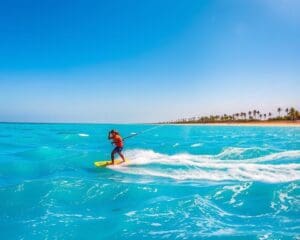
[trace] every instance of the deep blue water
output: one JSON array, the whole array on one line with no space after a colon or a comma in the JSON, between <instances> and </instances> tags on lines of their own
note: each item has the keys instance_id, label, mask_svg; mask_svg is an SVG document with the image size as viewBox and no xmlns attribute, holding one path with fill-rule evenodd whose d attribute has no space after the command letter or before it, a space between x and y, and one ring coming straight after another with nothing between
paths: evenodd
<instances>
[{"instance_id":1,"label":"deep blue water","mask_svg":"<svg viewBox=\"0 0 300 240\"><path fill-rule=\"evenodd\" d=\"M190 239L300 239L300 128L286 127L190 126L175 126L87 124L0 124L0 239L7 239ZM131 163L107 168L94 168L93 161L109 159L112 147L107 138L107 132L113 128L118 129L123 136L147 130L143 133L126 141L125 154Z\"/></svg>"}]
</instances>

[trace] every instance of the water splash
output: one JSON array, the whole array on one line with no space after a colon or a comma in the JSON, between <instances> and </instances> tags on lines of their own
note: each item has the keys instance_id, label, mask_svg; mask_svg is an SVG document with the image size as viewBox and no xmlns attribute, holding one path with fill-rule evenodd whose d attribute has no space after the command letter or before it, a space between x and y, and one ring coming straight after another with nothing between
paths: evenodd
<instances>
[{"instance_id":1,"label":"water splash","mask_svg":"<svg viewBox=\"0 0 300 240\"><path fill-rule=\"evenodd\" d=\"M130 159L130 164L116 167L112 167L112 169L125 173L146 176L167 178L184 181L185 180L197 180L220 181L257 181L273 183L287 182L300 180L300 164L296 163L289 163L289 161L296 157L300 158L300 151L289 151L268 155L263 157L246 160L223 160L221 159L224 154L210 155L205 155L201 156L197 155L185 154L167 155L158 153L150 150L140 150L131 150L126 152L127 157ZM282 160L282 158L285 158L285 164L265 164L265 162L270 161Z\"/></svg>"}]
</instances>

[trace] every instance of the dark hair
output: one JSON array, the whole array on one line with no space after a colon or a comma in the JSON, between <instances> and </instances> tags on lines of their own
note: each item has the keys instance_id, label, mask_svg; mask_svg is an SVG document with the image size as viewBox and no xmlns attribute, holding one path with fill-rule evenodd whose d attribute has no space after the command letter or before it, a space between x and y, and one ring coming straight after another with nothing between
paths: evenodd
<instances>
[{"instance_id":1,"label":"dark hair","mask_svg":"<svg viewBox=\"0 0 300 240\"><path fill-rule=\"evenodd\" d=\"M115 130L111 130L110 133L115 133L119 135L119 132Z\"/></svg>"}]
</instances>

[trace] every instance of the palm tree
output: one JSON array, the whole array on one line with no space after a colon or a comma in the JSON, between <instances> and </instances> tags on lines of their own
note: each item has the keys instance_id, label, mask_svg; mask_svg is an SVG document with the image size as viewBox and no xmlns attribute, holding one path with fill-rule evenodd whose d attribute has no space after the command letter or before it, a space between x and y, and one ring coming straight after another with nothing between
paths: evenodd
<instances>
[{"instance_id":1,"label":"palm tree","mask_svg":"<svg viewBox=\"0 0 300 240\"><path fill-rule=\"evenodd\" d=\"M241 118L245 115L244 114L242 111L240 114Z\"/></svg>"},{"instance_id":2,"label":"palm tree","mask_svg":"<svg viewBox=\"0 0 300 240\"><path fill-rule=\"evenodd\" d=\"M262 115L262 114L259 114L259 115L261 121Z\"/></svg>"},{"instance_id":3,"label":"palm tree","mask_svg":"<svg viewBox=\"0 0 300 240\"><path fill-rule=\"evenodd\" d=\"M300 119L300 115L299 111L296 110L295 113L296 119Z\"/></svg>"},{"instance_id":4,"label":"palm tree","mask_svg":"<svg viewBox=\"0 0 300 240\"><path fill-rule=\"evenodd\" d=\"M260 111L258 109L257 112L256 112L258 116L260 115Z\"/></svg>"},{"instance_id":5,"label":"palm tree","mask_svg":"<svg viewBox=\"0 0 300 240\"><path fill-rule=\"evenodd\" d=\"M265 112L264 117L265 121L266 120L267 114Z\"/></svg>"},{"instance_id":6,"label":"palm tree","mask_svg":"<svg viewBox=\"0 0 300 240\"><path fill-rule=\"evenodd\" d=\"M250 120L252 112L252 111L248 111L248 117Z\"/></svg>"},{"instance_id":7,"label":"palm tree","mask_svg":"<svg viewBox=\"0 0 300 240\"><path fill-rule=\"evenodd\" d=\"M270 119L272 115L272 113L270 112L268 113L269 119Z\"/></svg>"},{"instance_id":8,"label":"palm tree","mask_svg":"<svg viewBox=\"0 0 300 240\"><path fill-rule=\"evenodd\" d=\"M253 110L254 119L256 119L256 114L257 116L258 112L257 110Z\"/></svg>"},{"instance_id":9,"label":"palm tree","mask_svg":"<svg viewBox=\"0 0 300 240\"><path fill-rule=\"evenodd\" d=\"M290 108L287 108L285 109L286 115L288 115L289 109Z\"/></svg>"},{"instance_id":10,"label":"palm tree","mask_svg":"<svg viewBox=\"0 0 300 240\"><path fill-rule=\"evenodd\" d=\"M281 107L277 108L277 112L279 113L279 118L280 116L280 112L283 110L280 108Z\"/></svg>"},{"instance_id":11,"label":"palm tree","mask_svg":"<svg viewBox=\"0 0 300 240\"><path fill-rule=\"evenodd\" d=\"M292 121L293 119L293 122L296 118L296 112L295 108L291 107L293 108L290 108L289 115Z\"/></svg>"}]
</instances>

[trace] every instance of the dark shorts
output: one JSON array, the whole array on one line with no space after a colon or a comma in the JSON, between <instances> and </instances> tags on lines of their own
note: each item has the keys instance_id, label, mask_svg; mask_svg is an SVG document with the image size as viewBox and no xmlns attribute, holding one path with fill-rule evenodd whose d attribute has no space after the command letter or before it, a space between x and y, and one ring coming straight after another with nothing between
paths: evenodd
<instances>
[{"instance_id":1,"label":"dark shorts","mask_svg":"<svg viewBox=\"0 0 300 240\"><path fill-rule=\"evenodd\" d=\"M113 153L122 153L120 152L124 149L121 147L115 147L113 151Z\"/></svg>"}]
</instances>

